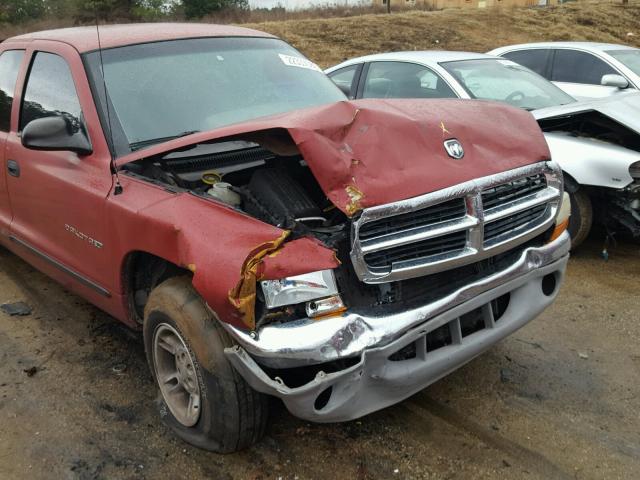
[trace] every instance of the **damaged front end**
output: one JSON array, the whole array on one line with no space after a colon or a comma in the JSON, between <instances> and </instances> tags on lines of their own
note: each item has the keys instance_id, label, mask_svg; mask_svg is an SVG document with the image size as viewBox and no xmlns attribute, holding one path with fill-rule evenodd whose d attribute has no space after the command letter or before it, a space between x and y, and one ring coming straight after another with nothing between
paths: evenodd
<instances>
[{"instance_id":1,"label":"damaged front end","mask_svg":"<svg viewBox=\"0 0 640 480\"><path fill-rule=\"evenodd\" d=\"M351 419L396 402L437 380L531 320L554 300L563 277L569 246L566 225L568 202L564 201L561 170L552 162L540 130L527 112L496 104L442 100L426 103L395 101L342 102L185 137L132 154L118 161L122 173L218 205L238 221L221 224L218 235L244 245L252 239L252 227L269 225L250 247L198 253L236 266L237 275L218 277L198 266L192 282L238 345L225 353L253 389L281 397L293 414L319 422ZM443 143L454 138L464 145L465 157L452 158ZM488 135L481 124L487 116L497 120L495 131Z\"/></svg>"},{"instance_id":2,"label":"damaged front end","mask_svg":"<svg viewBox=\"0 0 640 480\"><path fill-rule=\"evenodd\" d=\"M597 100L538 110L534 113L545 135L554 160L559 164L565 174L567 191L572 194L581 189L590 197L593 208L594 221L605 227L610 236L618 232L630 233L636 237L640 235L640 201L638 197L640 177L640 123L638 115L640 111L640 95L633 93Z\"/></svg>"},{"instance_id":3,"label":"damaged front end","mask_svg":"<svg viewBox=\"0 0 640 480\"><path fill-rule=\"evenodd\" d=\"M603 201L598 204L596 209L600 222L606 226L609 232L614 232L621 226L635 237L640 237L640 161L631 165L630 171L633 181L624 188L616 190L606 190L599 192L594 192L594 195L599 196Z\"/></svg>"},{"instance_id":4,"label":"damaged front end","mask_svg":"<svg viewBox=\"0 0 640 480\"><path fill-rule=\"evenodd\" d=\"M406 398L462 365L542 312L554 300L563 277L570 243L560 224L568 218L568 202L561 204L562 182L558 168L543 162L392 204L365 210L352 224L349 260L335 270L341 298L347 309L319 319L308 315L284 322L267 322L252 332L225 325L239 345L225 351L231 361L255 390L280 397L296 416L325 423L353 419ZM368 248L377 255L370 258L366 253ZM410 213L413 219L408 226L406 213Z\"/></svg>"}]
</instances>

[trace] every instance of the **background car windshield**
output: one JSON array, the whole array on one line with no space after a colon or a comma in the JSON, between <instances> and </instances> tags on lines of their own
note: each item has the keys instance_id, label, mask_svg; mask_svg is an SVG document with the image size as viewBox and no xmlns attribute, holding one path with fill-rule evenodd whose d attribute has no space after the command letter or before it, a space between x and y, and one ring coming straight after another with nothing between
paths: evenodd
<instances>
[{"instance_id":1,"label":"background car windshield","mask_svg":"<svg viewBox=\"0 0 640 480\"><path fill-rule=\"evenodd\" d=\"M623 64L628 68L634 72L635 74L640 75L640 50L617 50L615 51L608 51L607 53Z\"/></svg>"},{"instance_id":2,"label":"background car windshield","mask_svg":"<svg viewBox=\"0 0 640 480\"><path fill-rule=\"evenodd\" d=\"M528 69L509 60L488 59L442 62L442 67L455 77L473 98L491 100L504 101L514 106L531 110L576 102L573 98L542 77Z\"/></svg>"},{"instance_id":3,"label":"background car windshield","mask_svg":"<svg viewBox=\"0 0 640 480\"><path fill-rule=\"evenodd\" d=\"M103 50L104 78L110 102L111 126L119 123L131 150L192 131L204 131L265 116L302 108L345 100L345 96L319 69L286 43L276 39L254 38L206 38L150 43ZM99 52L87 55L90 73L94 78L95 91L98 97L103 96L101 79L95 79L101 72Z\"/></svg>"}]
</instances>

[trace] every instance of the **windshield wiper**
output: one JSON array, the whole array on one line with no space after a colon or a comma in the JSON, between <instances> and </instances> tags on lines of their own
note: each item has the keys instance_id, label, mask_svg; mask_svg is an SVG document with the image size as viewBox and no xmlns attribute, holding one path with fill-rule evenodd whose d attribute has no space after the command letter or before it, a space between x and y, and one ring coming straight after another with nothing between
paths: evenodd
<instances>
[{"instance_id":1,"label":"windshield wiper","mask_svg":"<svg viewBox=\"0 0 640 480\"><path fill-rule=\"evenodd\" d=\"M132 143L129 145L131 150L134 151L156 144L165 142L200 132L200 130L190 130L174 135L170 136L144 140Z\"/></svg>"}]
</instances>

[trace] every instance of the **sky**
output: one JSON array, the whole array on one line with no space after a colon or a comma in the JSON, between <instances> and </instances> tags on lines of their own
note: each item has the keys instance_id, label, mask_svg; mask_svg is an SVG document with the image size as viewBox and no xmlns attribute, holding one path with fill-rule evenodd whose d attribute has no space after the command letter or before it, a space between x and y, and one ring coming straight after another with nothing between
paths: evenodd
<instances>
[{"instance_id":1,"label":"sky","mask_svg":"<svg viewBox=\"0 0 640 480\"><path fill-rule=\"evenodd\" d=\"M272 8L278 6L283 6L287 9L295 9L313 6L320 6L338 4L342 5L347 4L355 5L356 4L363 3L364 0L249 0L249 3L252 8Z\"/></svg>"}]
</instances>

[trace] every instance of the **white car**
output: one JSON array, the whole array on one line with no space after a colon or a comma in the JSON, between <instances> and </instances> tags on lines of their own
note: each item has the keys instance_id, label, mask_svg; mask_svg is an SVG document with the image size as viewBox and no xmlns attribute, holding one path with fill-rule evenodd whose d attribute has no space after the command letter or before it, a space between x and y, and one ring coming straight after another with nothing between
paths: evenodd
<instances>
[{"instance_id":1,"label":"white car","mask_svg":"<svg viewBox=\"0 0 640 480\"><path fill-rule=\"evenodd\" d=\"M525 66L546 78L573 96L580 99L605 97L631 89L640 89L640 49L624 45L586 42L544 42L507 46L492 50L489 54L503 57Z\"/></svg>"},{"instance_id":2,"label":"white car","mask_svg":"<svg viewBox=\"0 0 640 480\"><path fill-rule=\"evenodd\" d=\"M620 229L640 237L640 93L627 93L596 100L579 102L556 86L531 70L505 58L475 53L435 51L385 53L352 59L326 70L329 77L351 98L457 98L501 101L531 111L543 130L553 158L561 167L564 173L566 191L570 193L572 207L569 228L574 248L587 237L594 220L604 226L610 234ZM489 132L492 126L489 122L486 127Z\"/></svg>"}]
</instances>

